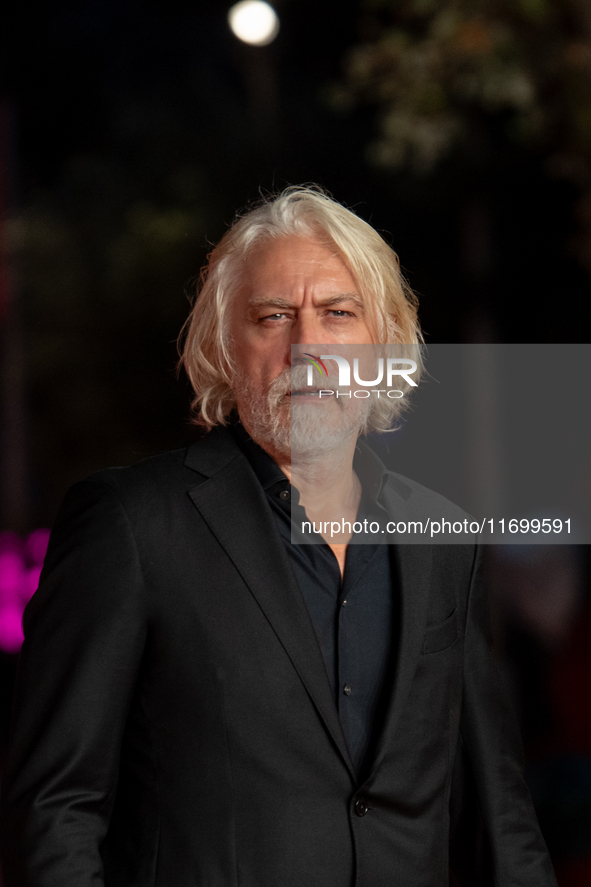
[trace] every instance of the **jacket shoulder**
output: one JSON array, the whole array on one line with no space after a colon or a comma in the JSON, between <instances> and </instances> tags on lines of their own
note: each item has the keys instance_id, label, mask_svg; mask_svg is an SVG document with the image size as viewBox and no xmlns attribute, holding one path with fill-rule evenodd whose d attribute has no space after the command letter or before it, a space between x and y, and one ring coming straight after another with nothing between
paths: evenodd
<instances>
[{"instance_id":1,"label":"jacket shoulder","mask_svg":"<svg viewBox=\"0 0 591 887\"><path fill-rule=\"evenodd\" d=\"M144 501L149 497L172 495L186 490L207 480L240 454L238 446L227 428L217 427L189 446L157 454L143 459L132 465L106 468L94 473L76 485L108 488L123 501L132 501L138 498Z\"/></svg>"},{"instance_id":2,"label":"jacket shoulder","mask_svg":"<svg viewBox=\"0 0 591 887\"><path fill-rule=\"evenodd\" d=\"M186 469L184 464L186 460L189 447L185 447L147 457L136 463L126 466L115 466L102 469L88 476L82 483L92 483L105 485L117 492L129 491L139 487L166 485L180 478L194 477L194 472Z\"/></svg>"}]
</instances>

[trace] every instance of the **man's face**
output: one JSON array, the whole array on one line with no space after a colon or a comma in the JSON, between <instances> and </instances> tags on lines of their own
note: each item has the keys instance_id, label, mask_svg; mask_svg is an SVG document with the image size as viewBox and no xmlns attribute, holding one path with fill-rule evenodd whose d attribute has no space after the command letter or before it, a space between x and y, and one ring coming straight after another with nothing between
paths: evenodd
<instances>
[{"instance_id":1,"label":"man's face","mask_svg":"<svg viewBox=\"0 0 591 887\"><path fill-rule=\"evenodd\" d=\"M330 398L319 399L292 392L291 367L291 346L301 344L371 344L374 340L354 278L336 252L316 239L292 236L264 242L254 249L247 259L241 289L236 295L231 314L231 332L237 371L235 386L238 410L244 425L261 444L269 443L269 436L277 438L272 449L285 452L288 446L292 401L299 415L324 412L321 421L343 425L345 409L342 403L330 403Z\"/></svg>"}]
</instances>

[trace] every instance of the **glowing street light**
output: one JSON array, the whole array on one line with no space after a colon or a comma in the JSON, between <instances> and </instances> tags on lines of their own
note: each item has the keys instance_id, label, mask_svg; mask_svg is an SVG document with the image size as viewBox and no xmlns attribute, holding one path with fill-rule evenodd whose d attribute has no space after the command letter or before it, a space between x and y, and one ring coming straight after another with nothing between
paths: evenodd
<instances>
[{"instance_id":1,"label":"glowing street light","mask_svg":"<svg viewBox=\"0 0 591 887\"><path fill-rule=\"evenodd\" d=\"M234 5L229 11L228 16L229 25L235 36L246 43L257 46L264 46L270 44L278 34L279 28L279 19L274 9L267 3L260 0L243 0Z\"/></svg>"}]
</instances>

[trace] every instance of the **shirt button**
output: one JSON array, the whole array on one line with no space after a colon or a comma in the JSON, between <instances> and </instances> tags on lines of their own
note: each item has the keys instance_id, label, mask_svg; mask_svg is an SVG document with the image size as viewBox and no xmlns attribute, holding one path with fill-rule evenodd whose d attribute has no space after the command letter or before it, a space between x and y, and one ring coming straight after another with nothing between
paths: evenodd
<instances>
[{"instance_id":1,"label":"shirt button","mask_svg":"<svg viewBox=\"0 0 591 887\"><path fill-rule=\"evenodd\" d=\"M362 817L366 815L369 811L369 807L366 801L362 796L356 800L354 807L357 816Z\"/></svg>"},{"instance_id":2,"label":"shirt button","mask_svg":"<svg viewBox=\"0 0 591 887\"><path fill-rule=\"evenodd\" d=\"M279 497L283 500L288 500L290 497L290 492L287 490L283 490L279 493Z\"/></svg>"},{"instance_id":3,"label":"shirt button","mask_svg":"<svg viewBox=\"0 0 591 887\"><path fill-rule=\"evenodd\" d=\"M343 693L348 696L351 695L352 690L350 686L351 685L345 684L343 687Z\"/></svg>"},{"instance_id":4,"label":"shirt button","mask_svg":"<svg viewBox=\"0 0 591 887\"><path fill-rule=\"evenodd\" d=\"M347 605L347 600L345 600L347 599L343 600L342 605L344 607L348 606Z\"/></svg>"}]
</instances>

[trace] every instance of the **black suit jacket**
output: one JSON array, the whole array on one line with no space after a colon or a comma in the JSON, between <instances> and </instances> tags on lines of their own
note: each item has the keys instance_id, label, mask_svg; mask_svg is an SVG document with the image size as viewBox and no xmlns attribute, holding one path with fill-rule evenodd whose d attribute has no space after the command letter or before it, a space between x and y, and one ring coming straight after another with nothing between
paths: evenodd
<instances>
[{"instance_id":1,"label":"black suit jacket","mask_svg":"<svg viewBox=\"0 0 591 887\"><path fill-rule=\"evenodd\" d=\"M519 736L490 657L475 546L397 546L401 593L399 660L389 712L369 778L357 785L314 630L262 489L230 434L218 428L187 450L157 456L131 468L106 470L71 488L52 535L40 587L27 608L13 724L12 749L6 770L2 832L6 887L346 887L442 887L449 883L451 774L478 799L490 857L490 878L497 887L554 887L555 881L519 766ZM386 492L395 511L425 497L422 488L392 476ZM451 820L460 824L464 813L452 803Z\"/></svg>"}]
</instances>

